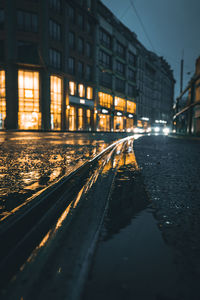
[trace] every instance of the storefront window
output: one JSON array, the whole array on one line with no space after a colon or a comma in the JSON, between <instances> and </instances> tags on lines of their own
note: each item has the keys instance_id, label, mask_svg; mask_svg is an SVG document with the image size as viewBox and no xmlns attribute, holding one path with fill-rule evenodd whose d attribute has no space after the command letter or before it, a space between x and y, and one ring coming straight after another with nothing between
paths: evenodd
<instances>
[{"instance_id":1,"label":"storefront window","mask_svg":"<svg viewBox=\"0 0 200 300\"><path fill-rule=\"evenodd\" d=\"M78 108L78 130L83 130L83 108Z\"/></svg>"},{"instance_id":2,"label":"storefront window","mask_svg":"<svg viewBox=\"0 0 200 300\"><path fill-rule=\"evenodd\" d=\"M133 131L133 128L134 122L133 118L127 118L126 121L126 127L127 131Z\"/></svg>"},{"instance_id":3,"label":"storefront window","mask_svg":"<svg viewBox=\"0 0 200 300\"><path fill-rule=\"evenodd\" d=\"M123 131L124 127L123 126L123 121L124 117L122 116L114 116L114 130L117 131Z\"/></svg>"},{"instance_id":4,"label":"storefront window","mask_svg":"<svg viewBox=\"0 0 200 300\"><path fill-rule=\"evenodd\" d=\"M128 101L127 102L127 112L134 114L136 113L136 104L134 102Z\"/></svg>"},{"instance_id":5,"label":"storefront window","mask_svg":"<svg viewBox=\"0 0 200 300\"><path fill-rule=\"evenodd\" d=\"M69 114L69 130L72 131L76 130L76 120L75 111L75 107L71 107L70 105Z\"/></svg>"},{"instance_id":6,"label":"storefront window","mask_svg":"<svg viewBox=\"0 0 200 300\"><path fill-rule=\"evenodd\" d=\"M5 85L5 72L4 70L0 70L0 129L3 129L5 124L4 124L6 116L6 102Z\"/></svg>"},{"instance_id":7,"label":"storefront window","mask_svg":"<svg viewBox=\"0 0 200 300\"><path fill-rule=\"evenodd\" d=\"M91 111L92 110L88 109L86 111L86 124L87 128L85 129L90 130L91 130Z\"/></svg>"},{"instance_id":8,"label":"storefront window","mask_svg":"<svg viewBox=\"0 0 200 300\"><path fill-rule=\"evenodd\" d=\"M39 101L39 73L40 72L19 70L18 73L18 92L19 98L18 121L18 128L27 130L34 129L36 130L41 128L41 115Z\"/></svg>"},{"instance_id":9,"label":"storefront window","mask_svg":"<svg viewBox=\"0 0 200 300\"><path fill-rule=\"evenodd\" d=\"M71 95L75 95L76 93L76 83L71 81L69 83L69 94Z\"/></svg>"},{"instance_id":10,"label":"storefront window","mask_svg":"<svg viewBox=\"0 0 200 300\"><path fill-rule=\"evenodd\" d=\"M125 99L119 97L115 97L115 109L118 110L124 111L125 109L125 103L126 105Z\"/></svg>"},{"instance_id":11,"label":"storefront window","mask_svg":"<svg viewBox=\"0 0 200 300\"><path fill-rule=\"evenodd\" d=\"M99 99L99 104L104 107L108 108L112 108L111 107L113 103L113 99L112 95L100 92L98 93Z\"/></svg>"},{"instance_id":12,"label":"storefront window","mask_svg":"<svg viewBox=\"0 0 200 300\"><path fill-rule=\"evenodd\" d=\"M91 87L87 87L87 99L91 100L93 97L93 88Z\"/></svg>"},{"instance_id":13,"label":"storefront window","mask_svg":"<svg viewBox=\"0 0 200 300\"><path fill-rule=\"evenodd\" d=\"M61 90L62 82L60 78L56 76L51 76L50 78L51 96L51 105L50 109L51 113L51 129L54 130L60 130L61 128L61 109L62 97Z\"/></svg>"},{"instance_id":14,"label":"storefront window","mask_svg":"<svg viewBox=\"0 0 200 300\"><path fill-rule=\"evenodd\" d=\"M82 97L86 96L85 95L85 89L83 84L79 84L78 87L79 96Z\"/></svg>"},{"instance_id":15,"label":"storefront window","mask_svg":"<svg viewBox=\"0 0 200 300\"><path fill-rule=\"evenodd\" d=\"M99 131L110 131L110 116L105 114L99 114L99 125L98 127Z\"/></svg>"}]
</instances>

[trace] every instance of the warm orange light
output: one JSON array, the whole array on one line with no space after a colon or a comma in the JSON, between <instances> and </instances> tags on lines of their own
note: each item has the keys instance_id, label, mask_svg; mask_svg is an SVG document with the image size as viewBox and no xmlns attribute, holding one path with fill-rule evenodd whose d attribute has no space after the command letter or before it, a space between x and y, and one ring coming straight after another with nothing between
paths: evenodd
<instances>
[{"instance_id":1,"label":"warm orange light","mask_svg":"<svg viewBox=\"0 0 200 300\"><path fill-rule=\"evenodd\" d=\"M72 131L76 129L76 123L75 108L71 106L70 105L69 112L69 130Z\"/></svg>"},{"instance_id":2,"label":"warm orange light","mask_svg":"<svg viewBox=\"0 0 200 300\"><path fill-rule=\"evenodd\" d=\"M104 107L108 108L112 108L111 107L113 103L113 99L112 95L100 92L98 93L99 99L99 104Z\"/></svg>"},{"instance_id":3,"label":"warm orange light","mask_svg":"<svg viewBox=\"0 0 200 300\"><path fill-rule=\"evenodd\" d=\"M19 129L23 129L27 130L32 129L40 129L41 127L41 117L39 101L39 72L31 71L19 70L18 73L18 93L19 97L18 104L18 125Z\"/></svg>"},{"instance_id":4,"label":"warm orange light","mask_svg":"<svg viewBox=\"0 0 200 300\"><path fill-rule=\"evenodd\" d=\"M99 117L99 131L110 131L110 116L108 115L100 114Z\"/></svg>"},{"instance_id":5,"label":"warm orange light","mask_svg":"<svg viewBox=\"0 0 200 300\"><path fill-rule=\"evenodd\" d=\"M122 131L123 129L123 123L124 117L122 116L114 116L114 130L116 131L117 130Z\"/></svg>"},{"instance_id":6,"label":"warm orange light","mask_svg":"<svg viewBox=\"0 0 200 300\"><path fill-rule=\"evenodd\" d=\"M61 114L62 96L61 92L62 90L62 79L56 76L51 76L50 78L51 96L51 109L50 107L51 113L51 129L54 130L60 130L61 128Z\"/></svg>"},{"instance_id":7,"label":"warm orange light","mask_svg":"<svg viewBox=\"0 0 200 300\"><path fill-rule=\"evenodd\" d=\"M124 111L125 109L125 103L126 105L125 99L119 97L115 97L115 103L114 101L115 105L115 109L118 110Z\"/></svg>"},{"instance_id":8,"label":"warm orange light","mask_svg":"<svg viewBox=\"0 0 200 300\"><path fill-rule=\"evenodd\" d=\"M84 85L83 84L79 84L78 87L79 95L80 97L84 97L85 96L85 92Z\"/></svg>"},{"instance_id":9,"label":"warm orange light","mask_svg":"<svg viewBox=\"0 0 200 300\"><path fill-rule=\"evenodd\" d=\"M6 97L5 88L5 72L4 70L0 70L0 129L4 128L4 124L6 116L6 99L5 95Z\"/></svg>"},{"instance_id":10,"label":"warm orange light","mask_svg":"<svg viewBox=\"0 0 200 300\"><path fill-rule=\"evenodd\" d=\"M69 94L71 95L75 95L76 91L76 86L75 82L70 81L69 84Z\"/></svg>"},{"instance_id":11,"label":"warm orange light","mask_svg":"<svg viewBox=\"0 0 200 300\"><path fill-rule=\"evenodd\" d=\"M91 100L93 97L93 88L91 87L87 87L87 99Z\"/></svg>"},{"instance_id":12,"label":"warm orange light","mask_svg":"<svg viewBox=\"0 0 200 300\"><path fill-rule=\"evenodd\" d=\"M127 112L135 114L136 112L136 103L132 102L127 100Z\"/></svg>"}]
</instances>

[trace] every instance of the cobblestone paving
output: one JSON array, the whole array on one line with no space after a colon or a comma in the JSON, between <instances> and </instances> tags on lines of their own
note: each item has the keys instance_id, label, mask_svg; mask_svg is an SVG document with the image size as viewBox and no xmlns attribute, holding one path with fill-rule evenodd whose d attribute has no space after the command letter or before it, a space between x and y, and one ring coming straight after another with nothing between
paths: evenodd
<instances>
[{"instance_id":1,"label":"cobblestone paving","mask_svg":"<svg viewBox=\"0 0 200 300\"><path fill-rule=\"evenodd\" d=\"M165 136L147 136L139 139L134 142L134 147L136 158L143 175L147 192L154 208L154 215L157 221L158 226L166 243L174 250L174 261L180 274L179 278L185 288L181 295L175 299L200 299L200 290L199 286L200 278L200 141L172 138Z\"/></svg>"}]
</instances>

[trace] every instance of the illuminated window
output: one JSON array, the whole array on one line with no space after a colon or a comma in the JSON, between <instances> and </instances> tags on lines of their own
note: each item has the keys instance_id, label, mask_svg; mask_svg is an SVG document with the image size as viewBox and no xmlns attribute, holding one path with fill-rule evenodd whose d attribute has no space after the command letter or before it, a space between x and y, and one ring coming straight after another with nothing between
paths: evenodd
<instances>
[{"instance_id":1,"label":"illuminated window","mask_svg":"<svg viewBox=\"0 0 200 300\"><path fill-rule=\"evenodd\" d=\"M101 131L110 131L110 116L108 115L103 114L99 114L99 123L98 130Z\"/></svg>"},{"instance_id":2,"label":"illuminated window","mask_svg":"<svg viewBox=\"0 0 200 300\"><path fill-rule=\"evenodd\" d=\"M4 124L6 116L6 99L5 95L6 97L5 90L5 72L4 70L0 70L0 129L4 128Z\"/></svg>"},{"instance_id":3,"label":"illuminated window","mask_svg":"<svg viewBox=\"0 0 200 300\"><path fill-rule=\"evenodd\" d=\"M69 130L72 131L76 130L76 118L75 111L75 107L71 107L70 105L69 114Z\"/></svg>"},{"instance_id":4,"label":"illuminated window","mask_svg":"<svg viewBox=\"0 0 200 300\"><path fill-rule=\"evenodd\" d=\"M133 129L134 122L133 118L127 118L126 121L126 128L128 131L132 131Z\"/></svg>"},{"instance_id":5,"label":"illuminated window","mask_svg":"<svg viewBox=\"0 0 200 300\"><path fill-rule=\"evenodd\" d=\"M78 130L83 130L83 108L79 108L78 111Z\"/></svg>"},{"instance_id":6,"label":"illuminated window","mask_svg":"<svg viewBox=\"0 0 200 300\"><path fill-rule=\"evenodd\" d=\"M128 101L127 102L127 112L135 114L136 112L136 104L134 102Z\"/></svg>"},{"instance_id":7,"label":"illuminated window","mask_svg":"<svg viewBox=\"0 0 200 300\"><path fill-rule=\"evenodd\" d=\"M92 110L88 109L86 111L86 126L87 128L85 129L90 130L91 130L91 111Z\"/></svg>"},{"instance_id":8,"label":"illuminated window","mask_svg":"<svg viewBox=\"0 0 200 300\"><path fill-rule=\"evenodd\" d=\"M51 106L50 110L51 112L51 129L54 130L60 130L61 128L61 113L62 97L61 90L62 82L60 78L56 76L52 76L50 77L51 95Z\"/></svg>"},{"instance_id":9,"label":"illuminated window","mask_svg":"<svg viewBox=\"0 0 200 300\"><path fill-rule=\"evenodd\" d=\"M70 95L75 95L76 93L76 86L75 82L70 81L69 84L69 91Z\"/></svg>"},{"instance_id":10,"label":"illuminated window","mask_svg":"<svg viewBox=\"0 0 200 300\"><path fill-rule=\"evenodd\" d=\"M112 95L100 92L98 93L99 99L99 104L104 107L111 108L111 107L113 103L113 99Z\"/></svg>"},{"instance_id":11,"label":"illuminated window","mask_svg":"<svg viewBox=\"0 0 200 300\"><path fill-rule=\"evenodd\" d=\"M91 87L87 87L87 99L91 100L93 97L93 88Z\"/></svg>"},{"instance_id":12,"label":"illuminated window","mask_svg":"<svg viewBox=\"0 0 200 300\"><path fill-rule=\"evenodd\" d=\"M124 125L123 127L123 123L124 117L122 116L114 116L114 130L117 131L123 131Z\"/></svg>"},{"instance_id":13,"label":"illuminated window","mask_svg":"<svg viewBox=\"0 0 200 300\"><path fill-rule=\"evenodd\" d=\"M117 97L115 97L115 109L118 110L124 111L125 109L125 103L126 105L125 99Z\"/></svg>"},{"instance_id":14,"label":"illuminated window","mask_svg":"<svg viewBox=\"0 0 200 300\"><path fill-rule=\"evenodd\" d=\"M32 129L40 129L41 127L41 115L39 101L39 72L19 70L18 73L18 93L19 97L18 116L18 125L19 129L23 129L27 130Z\"/></svg>"},{"instance_id":15,"label":"illuminated window","mask_svg":"<svg viewBox=\"0 0 200 300\"><path fill-rule=\"evenodd\" d=\"M82 97L86 96L85 95L85 89L83 84L79 84L78 87L79 96Z\"/></svg>"}]
</instances>

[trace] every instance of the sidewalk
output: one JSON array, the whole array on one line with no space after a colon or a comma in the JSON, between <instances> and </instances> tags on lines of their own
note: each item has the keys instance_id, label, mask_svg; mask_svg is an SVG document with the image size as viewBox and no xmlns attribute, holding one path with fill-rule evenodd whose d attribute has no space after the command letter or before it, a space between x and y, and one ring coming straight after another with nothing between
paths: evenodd
<instances>
[{"instance_id":1,"label":"sidewalk","mask_svg":"<svg viewBox=\"0 0 200 300\"><path fill-rule=\"evenodd\" d=\"M137 162L140 169L140 176L125 173L123 181L117 181L111 200L110 209L102 231L101 237L84 295L83 300L101 299L110 300L192 300L200 300L199 282L200 278L200 239L199 235L200 229L200 203L199 199L200 191L200 142L195 140L177 139L164 136L144 136L134 142L134 148ZM143 189L136 193L138 179ZM121 201L116 200L120 197Z\"/></svg>"}]
</instances>

